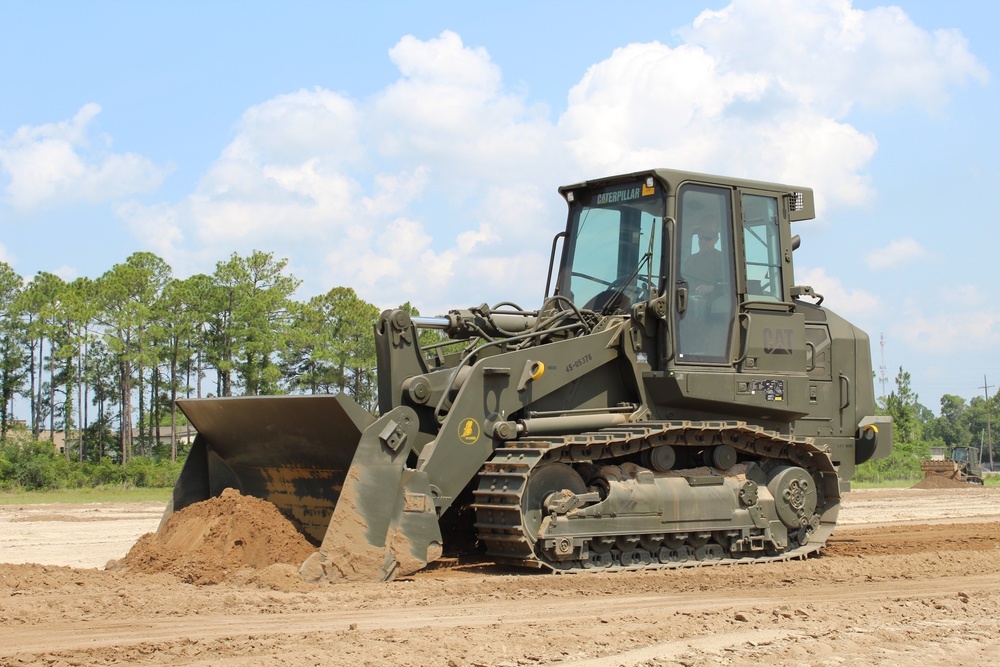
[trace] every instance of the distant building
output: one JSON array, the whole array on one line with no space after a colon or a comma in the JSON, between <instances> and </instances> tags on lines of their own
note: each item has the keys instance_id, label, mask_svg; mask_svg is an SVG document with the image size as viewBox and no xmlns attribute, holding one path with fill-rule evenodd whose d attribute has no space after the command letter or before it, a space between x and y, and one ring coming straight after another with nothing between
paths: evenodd
<instances>
[{"instance_id":1,"label":"distant building","mask_svg":"<svg viewBox=\"0 0 1000 667\"><path fill-rule=\"evenodd\" d=\"M66 433L60 429L54 432L42 429L39 433L39 441L52 441L57 453L65 455L66 451ZM197 431L191 425L187 425L176 428L176 442L178 446L191 444L197 435ZM170 446L172 429L168 426L160 426L157 444ZM139 430L133 428L132 433L134 441L138 440ZM78 436L78 431L70 431L71 440L75 441ZM153 429L151 436L157 438L157 430ZM117 432L112 433L117 437Z\"/></svg>"}]
</instances>

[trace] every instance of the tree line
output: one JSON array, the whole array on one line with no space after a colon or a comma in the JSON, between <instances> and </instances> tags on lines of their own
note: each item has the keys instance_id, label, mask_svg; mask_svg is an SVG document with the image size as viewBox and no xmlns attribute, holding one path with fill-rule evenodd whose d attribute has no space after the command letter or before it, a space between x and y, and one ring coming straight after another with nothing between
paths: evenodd
<instances>
[{"instance_id":1,"label":"tree line","mask_svg":"<svg viewBox=\"0 0 1000 667\"><path fill-rule=\"evenodd\" d=\"M35 439L63 432L66 459L126 465L135 457L175 460L178 456L178 428L184 421L173 402L183 397L347 392L369 410L377 406L373 325L379 310L344 286L302 302L292 297L301 282L287 271L287 261L264 251L217 262L214 273L176 279L169 264L153 253L137 252L96 279L80 278L70 281L43 271L26 281L7 264L0 261L0 440L7 441L14 422L14 399L27 401L28 413L23 427Z\"/></svg>"},{"instance_id":2,"label":"tree line","mask_svg":"<svg viewBox=\"0 0 1000 667\"><path fill-rule=\"evenodd\" d=\"M877 481L922 478L919 462L928 457L932 446L941 446L949 450L955 447L980 447L982 462L1000 469L1000 452L997 448L996 416L1000 411L1000 392L990 397L973 397L970 401L953 394L944 394L940 399L938 415L919 402L919 397L913 390L910 374L900 367L896 377L894 391L879 400L880 411L894 418L894 450L889 458L864 464L859 469L857 479L861 481Z\"/></svg>"},{"instance_id":3,"label":"tree line","mask_svg":"<svg viewBox=\"0 0 1000 667\"><path fill-rule=\"evenodd\" d=\"M164 260L150 252L136 252L95 279L81 278L69 281L43 271L26 281L7 264L0 261L0 481L28 487L51 486L53 475L65 481L85 468L88 476L102 480L140 483L177 473L175 464L154 472L146 464L157 461L175 462L184 453L177 432L185 423L174 402L183 397L346 392L373 413L377 405L376 356L372 327L379 310L347 287L337 287L303 302L292 297L301 282L287 271L287 262L263 251L218 262L213 273L178 279ZM919 462L933 446L983 446L987 463L993 419L1000 407L1000 396L965 399L948 393L941 397L939 415L919 403L908 374L900 367L894 391L879 400L881 411L895 419L895 448L891 458L862 465L858 480L919 478ZM61 431L65 444L63 460L79 467L52 463L42 472L35 468L34 454L53 452L52 442L40 447L26 445ZM24 426L14 420L15 399L28 403ZM1000 454L992 452L999 467Z\"/></svg>"}]
</instances>

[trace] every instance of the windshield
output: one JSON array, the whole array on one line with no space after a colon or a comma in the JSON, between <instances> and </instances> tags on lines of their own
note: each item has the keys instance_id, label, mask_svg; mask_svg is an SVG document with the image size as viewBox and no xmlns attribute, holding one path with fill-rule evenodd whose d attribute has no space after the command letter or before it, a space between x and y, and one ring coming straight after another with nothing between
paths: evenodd
<instances>
[{"instance_id":1,"label":"windshield","mask_svg":"<svg viewBox=\"0 0 1000 667\"><path fill-rule=\"evenodd\" d=\"M662 187L658 184L650 187L641 180L587 191L576 191L570 210L570 222L564 264L560 282L560 293L571 298L577 306L607 312L626 310L631 303L649 298L651 292L659 292L662 273L663 235L662 225L665 202Z\"/></svg>"}]
</instances>

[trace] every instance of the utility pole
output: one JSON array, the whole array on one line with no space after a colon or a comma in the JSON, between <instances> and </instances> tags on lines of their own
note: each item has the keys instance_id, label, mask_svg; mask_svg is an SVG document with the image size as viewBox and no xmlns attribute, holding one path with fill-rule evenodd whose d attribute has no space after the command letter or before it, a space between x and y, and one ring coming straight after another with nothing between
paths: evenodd
<instances>
[{"instance_id":1,"label":"utility pole","mask_svg":"<svg viewBox=\"0 0 1000 667\"><path fill-rule=\"evenodd\" d=\"M988 390L993 385L988 385L986 376L984 373L984 383L983 388L986 401L985 405L987 418L987 445L989 452L989 457L990 471L993 472L993 451L991 433L991 414Z\"/></svg>"},{"instance_id":2,"label":"utility pole","mask_svg":"<svg viewBox=\"0 0 1000 667\"><path fill-rule=\"evenodd\" d=\"M880 333L880 345L881 361L879 369L879 378L881 385L883 397L887 396L886 391L886 383L888 379L886 366L884 360L885 338L884 333Z\"/></svg>"}]
</instances>

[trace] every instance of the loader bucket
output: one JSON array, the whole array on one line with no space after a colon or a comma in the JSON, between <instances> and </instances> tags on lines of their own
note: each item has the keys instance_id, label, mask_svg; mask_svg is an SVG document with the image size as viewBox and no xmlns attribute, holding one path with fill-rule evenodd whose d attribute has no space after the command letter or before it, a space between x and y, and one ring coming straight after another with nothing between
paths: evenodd
<instances>
[{"instance_id":1,"label":"loader bucket","mask_svg":"<svg viewBox=\"0 0 1000 667\"><path fill-rule=\"evenodd\" d=\"M198 432L164 515L164 521L172 512L219 495L228 487L268 501L300 523L303 531L317 544L323 541L362 434L376 419L345 394L311 396L251 397L177 400L177 404Z\"/></svg>"}]
</instances>

